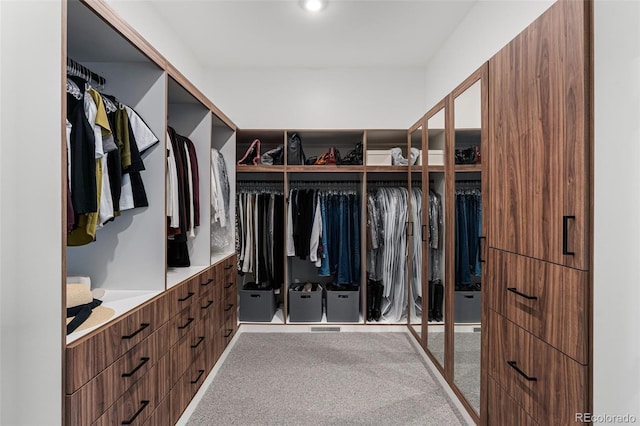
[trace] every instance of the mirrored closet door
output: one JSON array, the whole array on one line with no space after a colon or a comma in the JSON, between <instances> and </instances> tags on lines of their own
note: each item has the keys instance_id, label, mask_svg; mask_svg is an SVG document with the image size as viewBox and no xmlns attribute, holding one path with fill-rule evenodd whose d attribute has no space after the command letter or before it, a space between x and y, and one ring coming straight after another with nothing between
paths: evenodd
<instances>
[{"instance_id":1,"label":"mirrored closet door","mask_svg":"<svg viewBox=\"0 0 640 426\"><path fill-rule=\"evenodd\" d=\"M424 245L426 240L425 213L423 198L423 187L422 158L423 149L424 131L425 127L422 118L408 132L409 145L408 149L409 153L410 210L409 215L410 228L408 234L409 256L409 325L421 344L424 345L423 321L424 295L423 275L425 262L424 261Z\"/></svg>"}]
</instances>

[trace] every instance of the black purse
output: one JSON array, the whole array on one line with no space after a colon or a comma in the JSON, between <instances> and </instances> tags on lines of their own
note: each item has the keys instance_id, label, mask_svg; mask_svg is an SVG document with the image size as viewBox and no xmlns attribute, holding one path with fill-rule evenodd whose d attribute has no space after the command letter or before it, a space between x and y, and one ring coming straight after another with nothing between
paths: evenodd
<instances>
[{"instance_id":1,"label":"black purse","mask_svg":"<svg viewBox=\"0 0 640 426\"><path fill-rule=\"evenodd\" d=\"M279 145L278 147L270 150L261 155L261 165L283 165L284 161L284 145Z\"/></svg>"},{"instance_id":2,"label":"black purse","mask_svg":"<svg viewBox=\"0 0 640 426\"><path fill-rule=\"evenodd\" d=\"M478 152L477 147L472 147L464 149L455 149L455 164L476 164L478 157Z\"/></svg>"},{"instance_id":3,"label":"black purse","mask_svg":"<svg viewBox=\"0 0 640 426\"><path fill-rule=\"evenodd\" d=\"M287 164L292 165L304 165L306 158L303 151L301 139L297 133L293 133L290 138L287 145Z\"/></svg>"},{"instance_id":4,"label":"black purse","mask_svg":"<svg viewBox=\"0 0 640 426\"><path fill-rule=\"evenodd\" d=\"M363 165L363 147L362 142L359 142L354 149L349 152L338 164L349 165Z\"/></svg>"}]
</instances>

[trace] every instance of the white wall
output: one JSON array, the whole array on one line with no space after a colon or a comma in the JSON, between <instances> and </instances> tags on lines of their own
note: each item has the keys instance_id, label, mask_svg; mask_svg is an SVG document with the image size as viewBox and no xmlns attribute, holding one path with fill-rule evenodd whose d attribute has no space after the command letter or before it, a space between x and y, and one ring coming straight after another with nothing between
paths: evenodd
<instances>
[{"instance_id":1,"label":"white wall","mask_svg":"<svg viewBox=\"0 0 640 426\"><path fill-rule=\"evenodd\" d=\"M635 1L615 1L597 0L595 4L595 181L594 189L595 203L594 328L594 414L634 414L640 423L640 270L640 222L638 214L640 205L640 3Z\"/></svg>"},{"instance_id":2,"label":"white wall","mask_svg":"<svg viewBox=\"0 0 640 426\"><path fill-rule=\"evenodd\" d=\"M0 66L0 193L2 197L0 218L0 425L44 425L59 424L62 417L62 375L61 370L63 333L62 329L61 262L61 131L61 5L59 1L0 1L0 50L2 54Z\"/></svg>"},{"instance_id":3,"label":"white wall","mask_svg":"<svg viewBox=\"0 0 640 426\"><path fill-rule=\"evenodd\" d=\"M211 70L205 91L211 94L211 99L227 113L240 128L320 128L345 129L407 128L426 112L424 101L424 70L417 68L403 68L373 69L355 68L335 69L268 68L264 69L223 69Z\"/></svg>"},{"instance_id":4,"label":"white wall","mask_svg":"<svg viewBox=\"0 0 640 426\"><path fill-rule=\"evenodd\" d=\"M462 21L456 30L429 61L426 72L426 104L429 109L448 94L471 74L532 22L554 2L553 0L479 0Z\"/></svg>"}]
</instances>

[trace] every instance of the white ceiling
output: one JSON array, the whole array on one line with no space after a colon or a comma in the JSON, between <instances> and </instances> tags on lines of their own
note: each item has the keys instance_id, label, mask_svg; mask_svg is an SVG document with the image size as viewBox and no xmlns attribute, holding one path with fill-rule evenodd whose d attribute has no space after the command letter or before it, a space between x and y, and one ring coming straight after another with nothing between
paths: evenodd
<instances>
[{"instance_id":1,"label":"white ceiling","mask_svg":"<svg viewBox=\"0 0 640 426\"><path fill-rule=\"evenodd\" d=\"M148 2L169 28L207 68L286 67L306 68L401 67L424 67L429 59L454 30L477 0L330 0L327 8L316 15L303 11L296 0L157 0Z\"/></svg>"}]
</instances>

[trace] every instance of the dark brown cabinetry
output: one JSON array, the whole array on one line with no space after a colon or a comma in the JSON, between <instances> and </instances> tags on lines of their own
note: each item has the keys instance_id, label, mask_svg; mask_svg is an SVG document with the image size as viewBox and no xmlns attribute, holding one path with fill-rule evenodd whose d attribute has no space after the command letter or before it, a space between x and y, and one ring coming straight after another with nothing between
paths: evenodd
<instances>
[{"instance_id":1,"label":"dark brown cabinetry","mask_svg":"<svg viewBox=\"0 0 640 426\"><path fill-rule=\"evenodd\" d=\"M591 288L590 217L591 213L590 162L591 143L590 110L590 52L591 2L559 0L489 61L490 110L489 167L490 190L485 291L486 300L484 317L488 324L488 340L483 350L484 407L483 424L494 425L530 424L563 425L576 423L576 413L591 412L590 349Z\"/></svg>"},{"instance_id":2,"label":"dark brown cabinetry","mask_svg":"<svg viewBox=\"0 0 640 426\"><path fill-rule=\"evenodd\" d=\"M589 212L588 201L589 180L588 176L589 152L587 143L589 115L588 102L588 5L580 1L559 1L490 60L491 134L490 176L492 201L489 206L491 221L487 236L489 246L535 258L583 270L588 269Z\"/></svg>"},{"instance_id":3,"label":"dark brown cabinetry","mask_svg":"<svg viewBox=\"0 0 640 426\"><path fill-rule=\"evenodd\" d=\"M236 270L227 267L235 265L235 256L231 256L178 285L93 334L77 341L67 347L66 405L74 408L66 410L66 425L104 425L121 424L124 420L127 424L170 425L176 422L222 353L237 329L236 302Z\"/></svg>"}]
</instances>

